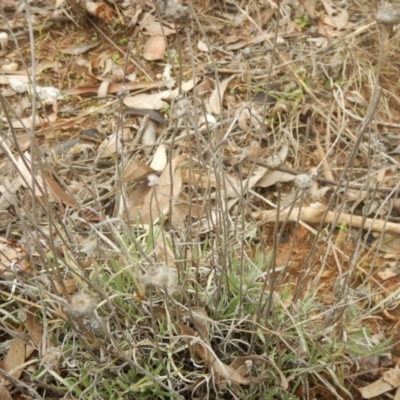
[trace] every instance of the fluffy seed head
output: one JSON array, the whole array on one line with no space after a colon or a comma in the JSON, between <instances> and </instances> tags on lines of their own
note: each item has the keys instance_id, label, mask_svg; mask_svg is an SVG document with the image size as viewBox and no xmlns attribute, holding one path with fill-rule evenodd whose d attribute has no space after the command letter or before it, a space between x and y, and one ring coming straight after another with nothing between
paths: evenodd
<instances>
[{"instance_id":1,"label":"fluffy seed head","mask_svg":"<svg viewBox=\"0 0 400 400\"><path fill-rule=\"evenodd\" d=\"M283 162L283 160L281 156L277 154L278 155L273 155L268 157L266 160L266 164L267 168L271 170L275 170L281 166Z\"/></svg>"},{"instance_id":2,"label":"fluffy seed head","mask_svg":"<svg viewBox=\"0 0 400 400\"><path fill-rule=\"evenodd\" d=\"M81 292L72 297L71 302L67 307L67 312L71 317L76 318L82 318L88 316L92 314L96 307L96 301L84 292Z\"/></svg>"},{"instance_id":3,"label":"fluffy seed head","mask_svg":"<svg viewBox=\"0 0 400 400\"><path fill-rule=\"evenodd\" d=\"M313 183L313 178L308 174L300 174L296 176L295 181L296 186L301 190L305 191L308 190L312 187Z\"/></svg>"},{"instance_id":4,"label":"fluffy seed head","mask_svg":"<svg viewBox=\"0 0 400 400\"><path fill-rule=\"evenodd\" d=\"M59 364L60 359L62 355L62 350L58 347L48 347L42 356L42 358L41 362L44 367L52 370L56 368Z\"/></svg>"},{"instance_id":5,"label":"fluffy seed head","mask_svg":"<svg viewBox=\"0 0 400 400\"><path fill-rule=\"evenodd\" d=\"M178 286L177 283L177 272L165 263L164 265L160 266L151 266L148 270L146 274L142 277L142 281L145 286L151 286L158 287L170 293L176 292Z\"/></svg>"},{"instance_id":6,"label":"fluffy seed head","mask_svg":"<svg viewBox=\"0 0 400 400\"><path fill-rule=\"evenodd\" d=\"M377 12L376 17L376 21L381 24L383 25L390 26L396 25L400 23L400 6L395 6L397 7L391 7L387 9L382 9Z\"/></svg>"}]
</instances>

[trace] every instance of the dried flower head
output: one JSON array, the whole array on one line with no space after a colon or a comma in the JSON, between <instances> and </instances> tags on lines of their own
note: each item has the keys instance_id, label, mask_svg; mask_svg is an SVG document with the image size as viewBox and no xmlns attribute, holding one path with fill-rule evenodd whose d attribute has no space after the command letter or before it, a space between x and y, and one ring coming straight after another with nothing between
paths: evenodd
<instances>
[{"instance_id":1,"label":"dried flower head","mask_svg":"<svg viewBox=\"0 0 400 400\"><path fill-rule=\"evenodd\" d=\"M95 309L97 305L95 300L84 292L81 292L72 297L71 302L67 307L66 312L73 318L82 318L91 315Z\"/></svg>"},{"instance_id":2,"label":"dried flower head","mask_svg":"<svg viewBox=\"0 0 400 400\"><path fill-rule=\"evenodd\" d=\"M93 313L90 315L85 317L83 322L86 327L87 325L87 328L93 331L98 330L103 326L105 326L104 320Z\"/></svg>"},{"instance_id":3,"label":"dried flower head","mask_svg":"<svg viewBox=\"0 0 400 400\"><path fill-rule=\"evenodd\" d=\"M27 318L26 311L25 309L20 309L18 312L17 316L20 321L22 322L26 322Z\"/></svg>"},{"instance_id":4,"label":"dried flower head","mask_svg":"<svg viewBox=\"0 0 400 400\"><path fill-rule=\"evenodd\" d=\"M190 15L190 11L188 6L181 4L179 0L156 0L155 3L158 10L162 16L172 20L176 23L184 23L188 21Z\"/></svg>"},{"instance_id":5,"label":"dried flower head","mask_svg":"<svg viewBox=\"0 0 400 400\"><path fill-rule=\"evenodd\" d=\"M279 154L275 154L277 155L272 155L267 158L265 163L268 169L273 170L275 170L279 168L282 164L284 160L282 158Z\"/></svg>"},{"instance_id":6,"label":"dried flower head","mask_svg":"<svg viewBox=\"0 0 400 400\"><path fill-rule=\"evenodd\" d=\"M191 104L188 100L184 98L179 98L172 110L171 117L173 119L177 119L182 118L182 117L190 112Z\"/></svg>"},{"instance_id":7,"label":"dried flower head","mask_svg":"<svg viewBox=\"0 0 400 400\"><path fill-rule=\"evenodd\" d=\"M177 272L165 263L164 265L160 266L151 266L148 270L146 274L142 277L142 281L145 286L151 286L158 287L165 290L169 293L172 293L176 291L178 287L177 282Z\"/></svg>"},{"instance_id":8,"label":"dried flower head","mask_svg":"<svg viewBox=\"0 0 400 400\"><path fill-rule=\"evenodd\" d=\"M305 191L309 190L312 186L314 181L313 180L312 176L308 174L300 174L296 176L295 181L296 186L301 190Z\"/></svg>"},{"instance_id":9,"label":"dried flower head","mask_svg":"<svg viewBox=\"0 0 400 400\"><path fill-rule=\"evenodd\" d=\"M62 355L62 350L58 347L50 347L48 348L47 348L42 357L41 362L44 367L48 369L53 370L57 367L58 367L60 359Z\"/></svg>"},{"instance_id":10,"label":"dried flower head","mask_svg":"<svg viewBox=\"0 0 400 400\"><path fill-rule=\"evenodd\" d=\"M386 9L382 9L377 12L376 17L376 21L381 24L383 25L390 26L396 25L400 23L400 7L398 6L394 6L396 7L391 7Z\"/></svg>"}]
</instances>

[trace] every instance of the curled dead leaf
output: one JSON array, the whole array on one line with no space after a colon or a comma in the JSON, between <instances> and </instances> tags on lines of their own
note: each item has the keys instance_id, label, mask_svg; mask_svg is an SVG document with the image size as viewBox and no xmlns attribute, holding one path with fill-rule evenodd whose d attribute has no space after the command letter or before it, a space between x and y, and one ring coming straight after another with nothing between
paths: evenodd
<instances>
[{"instance_id":1,"label":"curled dead leaf","mask_svg":"<svg viewBox=\"0 0 400 400\"><path fill-rule=\"evenodd\" d=\"M236 76L237 75L232 75L232 76L226 79L216 86L211 95L209 101L211 110L214 114L219 115L221 114L222 110L222 105L225 92L229 84Z\"/></svg>"},{"instance_id":2,"label":"curled dead leaf","mask_svg":"<svg viewBox=\"0 0 400 400\"><path fill-rule=\"evenodd\" d=\"M102 20L108 24L110 24L113 20L113 10L106 4L102 2L97 3L95 2L87 1L86 4L86 8L89 14L90 14Z\"/></svg>"},{"instance_id":3,"label":"curled dead leaf","mask_svg":"<svg viewBox=\"0 0 400 400\"><path fill-rule=\"evenodd\" d=\"M143 109L143 108L155 110L160 110L167 106L167 103L162 99L168 99L171 91L164 91L159 93L149 94L139 94L135 96L129 96L125 98L123 102L126 106L130 108L134 108Z\"/></svg>"},{"instance_id":4,"label":"curled dead leaf","mask_svg":"<svg viewBox=\"0 0 400 400\"><path fill-rule=\"evenodd\" d=\"M154 169L145 164L138 160L134 159L132 159L125 168L123 176L123 181L126 182L135 182L139 181L143 179L150 174L156 172Z\"/></svg>"},{"instance_id":5,"label":"curled dead leaf","mask_svg":"<svg viewBox=\"0 0 400 400\"><path fill-rule=\"evenodd\" d=\"M173 199L177 198L181 190L182 184L182 179L179 167L186 159L186 155L180 155L167 164L159 179L158 185L153 187L146 195L143 202L143 205L139 211L132 215L132 218L139 218L140 221L145 224L154 223L159 219L161 215L167 215L169 210L169 206L173 203Z\"/></svg>"},{"instance_id":6,"label":"curled dead leaf","mask_svg":"<svg viewBox=\"0 0 400 400\"><path fill-rule=\"evenodd\" d=\"M0 399L5 400L13 400L10 393L6 387L2 384L0 384Z\"/></svg>"},{"instance_id":7,"label":"curled dead leaf","mask_svg":"<svg viewBox=\"0 0 400 400\"><path fill-rule=\"evenodd\" d=\"M322 0L322 2L325 8L335 27L339 30L344 29L347 25L349 21L349 15L346 9L344 8L340 8L336 5L334 1L330 0Z\"/></svg>"},{"instance_id":8,"label":"curled dead leaf","mask_svg":"<svg viewBox=\"0 0 400 400\"><path fill-rule=\"evenodd\" d=\"M26 355L26 345L21 341L17 339L12 339L10 342L10 347L7 354L2 366L2 369L7 372L15 378L19 379L23 371L23 368L18 368L25 363Z\"/></svg>"}]
</instances>

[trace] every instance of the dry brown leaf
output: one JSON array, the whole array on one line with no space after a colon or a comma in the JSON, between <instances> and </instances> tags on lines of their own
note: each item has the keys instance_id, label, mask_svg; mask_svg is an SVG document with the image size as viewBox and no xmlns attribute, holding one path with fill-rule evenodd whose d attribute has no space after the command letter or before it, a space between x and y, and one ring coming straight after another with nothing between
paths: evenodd
<instances>
[{"instance_id":1,"label":"dry brown leaf","mask_svg":"<svg viewBox=\"0 0 400 400\"><path fill-rule=\"evenodd\" d=\"M387 382L382 378L366 386L359 389L361 393L362 397L366 399L375 398L380 395L389 391L391 391L397 387L395 386L394 386Z\"/></svg>"},{"instance_id":2,"label":"dry brown leaf","mask_svg":"<svg viewBox=\"0 0 400 400\"><path fill-rule=\"evenodd\" d=\"M265 9L261 11L261 21L262 25L266 25L271 19L273 15L275 15L277 8L272 7L270 8L265 8Z\"/></svg>"},{"instance_id":3,"label":"dry brown leaf","mask_svg":"<svg viewBox=\"0 0 400 400\"><path fill-rule=\"evenodd\" d=\"M186 218L187 214L181 212L181 210L177 207L176 203L172 205L172 210L170 211L169 220L173 229L179 232L183 232L187 229Z\"/></svg>"},{"instance_id":4,"label":"dry brown leaf","mask_svg":"<svg viewBox=\"0 0 400 400\"><path fill-rule=\"evenodd\" d=\"M174 206L183 217L188 217L192 218L199 219L203 217L206 211L206 208L202 201L196 201L194 200L190 202L180 202L182 201L176 202Z\"/></svg>"},{"instance_id":5,"label":"dry brown leaf","mask_svg":"<svg viewBox=\"0 0 400 400\"><path fill-rule=\"evenodd\" d=\"M129 217L135 216L142 209L144 205L145 199L147 195L152 189L147 182L143 182L135 185L135 189L128 193L128 199L129 209L128 213Z\"/></svg>"},{"instance_id":6,"label":"dry brown leaf","mask_svg":"<svg viewBox=\"0 0 400 400\"><path fill-rule=\"evenodd\" d=\"M154 144L156 141L157 126L156 125L152 120L148 119L141 140L141 144L145 147L144 151L146 156L149 156L153 150Z\"/></svg>"},{"instance_id":7,"label":"dry brown leaf","mask_svg":"<svg viewBox=\"0 0 400 400\"><path fill-rule=\"evenodd\" d=\"M165 247L165 243L172 243L173 241L169 232L162 231L158 236L154 246L154 250L152 254L158 262L162 262L166 265L175 265L176 259L174 251L167 244ZM175 279L177 279L177 275L175 273ZM174 283L177 284L177 281Z\"/></svg>"},{"instance_id":8,"label":"dry brown leaf","mask_svg":"<svg viewBox=\"0 0 400 400\"><path fill-rule=\"evenodd\" d=\"M73 208L75 208L78 206L74 198L69 195L64 189L54 178L52 174L49 170L45 170L43 173L44 178L47 185L50 190L50 192L57 201L63 204L65 204Z\"/></svg>"},{"instance_id":9,"label":"dry brown leaf","mask_svg":"<svg viewBox=\"0 0 400 400\"><path fill-rule=\"evenodd\" d=\"M182 335L197 337L203 341L204 345L200 341L191 341L187 340L192 359L203 361L206 367L209 367L216 384L223 389L227 388L230 384L237 385L248 385L252 382L252 378L245 378L245 375L248 374L248 368L241 368L247 360L265 361L262 357L254 356L243 357L236 360L229 366L218 359L210 349L209 332L211 321L204 309L200 307L193 307L185 312L186 316L190 317L198 333L186 325L180 325Z\"/></svg>"},{"instance_id":10,"label":"dry brown leaf","mask_svg":"<svg viewBox=\"0 0 400 400\"><path fill-rule=\"evenodd\" d=\"M232 75L232 76L228 78L223 81L218 85L214 85L216 86L211 95L209 100L210 106L212 112L217 115L221 115L222 109L222 105L225 92L229 84L236 76L237 75Z\"/></svg>"},{"instance_id":11,"label":"dry brown leaf","mask_svg":"<svg viewBox=\"0 0 400 400\"><path fill-rule=\"evenodd\" d=\"M203 81L194 88L194 93L195 95L200 97L205 95L207 93L211 92L213 87L213 83L212 80L206 77Z\"/></svg>"},{"instance_id":12,"label":"dry brown leaf","mask_svg":"<svg viewBox=\"0 0 400 400\"><path fill-rule=\"evenodd\" d=\"M225 389L231 384L238 386L239 385L248 385L251 383L251 379L243 377L240 372L233 368L225 364L218 360L213 363L211 367L211 370L214 376L216 383L222 388L220 389Z\"/></svg>"},{"instance_id":13,"label":"dry brown leaf","mask_svg":"<svg viewBox=\"0 0 400 400\"><path fill-rule=\"evenodd\" d=\"M170 222L174 229L184 231L187 229L188 219L198 219L202 218L205 214L205 207L201 204L197 204L193 201L189 204L186 202L177 202L173 204L172 211L170 215Z\"/></svg>"},{"instance_id":14,"label":"dry brown leaf","mask_svg":"<svg viewBox=\"0 0 400 400\"><path fill-rule=\"evenodd\" d=\"M87 44L82 44L76 47L71 48L67 49L60 49L58 50L60 53L72 55L79 55L83 54L88 51L98 46L102 42L98 41L96 42L95 42Z\"/></svg>"},{"instance_id":15,"label":"dry brown leaf","mask_svg":"<svg viewBox=\"0 0 400 400\"><path fill-rule=\"evenodd\" d=\"M145 83L147 82L140 83L130 82L126 82L124 86L126 90L132 91L139 90L148 90L165 86L169 82L153 82ZM62 92L67 95L80 95L82 94L93 93L97 95L100 83L96 85L88 85L82 86L67 90L68 91ZM119 92L123 86L122 83L110 83L108 90L108 94ZM0 84L1 82L1 75L0 77Z\"/></svg>"},{"instance_id":16,"label":"dry brown leaf","mask_svg":"<svg viewBox=\"0 0 400 400\"><path fill-rule=\"evenodd\" d=\"M18 367L25 363L26 357L26 345L21 341L17 339L12 339L10 342L10 347L7 354L6 359L4 360L2 369L11 374L14 378L19 379L24 369Z\"/></svg>"},{"instance_id":17,"label":"dry brown leaf","mask_svg":"<svg viewBox=\"0 0 400 400\"><path fill-rule=\"evenodd\" d=\"M25 72L25 75L10 75L4 76L6 75L0 75L0 84L5 85L9 85L10 81L10 80L17 79L23 82L24 83L28 83L30 82L29 77L28 77Z\"/></svg>"},{"instance_id":18,"label":"dry brown leaf","mask_svg":"<svg viewBox=\"0 0 400 400\"><path fill-rule=\"evenodd\" d=\"M167 164L159 179L158 185L154 186L146 195L144 199L144 203L142 207L132 218L139 218L140 221L145 224L154 223L158 220L161 215L167 215L170 205L178 196L181 190L182 184L181 172L179 167L187 157L184 155L180 155Z\"/></svg>"},{"instance_id":19,"label":"dry brown leaf","mask_svg":"<svg viewBox=\"0 0 400 400\"><path fill-rule=\"evenodd\" d=\"M189 80L184 82L175 89L171 91L168 97L168 99L172 99L171 100L175 99L180 95L180 91L187 93L193 89L197 83L198 79L191 79Z\"/></svg>"},{"instance_id":20,"label":"dry brown leaf","mask_svg":"<svg viewBox=\"0 0 400 400\"><path fill-rule=\"evenodd\" d=\"M295 178L294 174L284 173L286 172L268 170L261 179L257 182L256 187L262 187L264 188L269 187L276 184L277 183L281 183L293 181Z\"/></svg>"},{"instance_id":21,"label":"dry brown leaf","mask_svg":"<svg viewBox=\"0 0 400 400\"><path fill-rule=\"evenodd\" d=\"M130 132L129 128L124 128L122 133L114 133L102 141L98 148L98 153L100 158L104 158L111 157L122 152L122 146L121 139L126 140L129 138Z\"/></svg>"},{"instance_id":22,"label":"dry brown leaf","mask_svg":"<svg viewBox=\"0 0 400 400\"><path fill-rule=\"evenodd\" d=\"M396 388L400 387L400 368L396 368L385 371L384 374L383 372L382 379L386 382L387 382Z\"/></svg>"},{"instance_id":23,"label":"dry brown leaf","mask_svg":"<svg viewBox=\"0 0 400 400\"><path fill-rule=\"evenodd\" d=\"M11 395L6 387L2 384L0 384L0 399L3 400L13 400Z\"/></svg>"},{"instance_id":24,"label":"dry brown leaf","mask_svg":"<svg viewBox=\"0 0 400 400\"><path fill-rule=\"evenodd\" d=\"M225 176L225 190L224 192L225 198L230 199L238 198L242 196L255 186L265 174L268 174L269 170L263 167L258 166L253 170L253 174L250 178L244 179L241 183L235 178L228 178L228 176ZM216 196L215 192L212 196Z\"/></svg>"},{"instance_id":25,"label":"dry brown leaf","mask_svg":"<svg viewBox=\"0 0 400 400\"><path fill-rule=\"evenodd\" d=\"M192 171L186 170L183 174L182 178L184 183L188 183L194 187L203 189L216 188L218 185L217 178L216 180L215 174L211 173L206 176L204 175L206 174L200 175Z\"/></svg>"},{"instance_id":26,"label":"dry brown leaf","mask_svg":"<svg viewBox=\"0 0 400 400\"><path fill-rule=\"evenodd\" d=\"M51 113L53 114L49 114L44 118L43 118L38 115L35 116L34 120L32 116L13 121L12 124L13 128L18 129L28 129L33 127L33 124L35 124L35 127L41 127L46 126L56 121L57 117L56 113Z\"/></svg>"},{"instance_id":27,"label":"dry brown leaf","mask_svg":"<svg viewBox=\"0 0 400 400\"><path fill-rule=\"evenodd\" d=\"M389 234L385 232L383 232L379 241L378 249L383 252L393 254L400 254L400 239L398 236ZM382 240L382 236L383 234L383 238Z\"/></svg>"},{"instance_id":28,"label":"dry brown leaf","mask_svg":"<svg viewBox=\"0 0 400 400\"><path fill-rule=\"evenodd\" d=\"M12 263L18 261L18 259L21 255L20 251L16 248L8 246L6 243L0 243L0 265L5 266L11 266Z\"/></svg>"},{"instance_id":29,"label":"dry brown leaf","mask_svg":"<svg viewBox=\"0 0 400 400\"><path fill-rule=\"evenodd\" d=\"M211 319L209 318L207 312L201 307L195 306L190 308L190 310L186 311L185 314L187 316L191 319L196 329L200 336L206 343L210 343L209 340L209 332L211 324Z\"/></svg>"},{"instance_id":30,"label":"dry brown leaf","mask_svg":"<svg viewBox=\"0 0 400 400\"><path fill-rule=\"evenodd\" d=\"M376 275L380 276L378 277L384 281L390 279L399 275L400 273L400 269L397 265L398 263L396 262L394 263L388 263L389 265L385 268L380 268Z\"/></svg>"},{"instance_id":31,"label":"dry brown leaf","mask_svg":"<svg viewBox=\"0 0 400 400\"><path fill-rule=\"evenodd\" d=\"M100 98L104 98L106 97L108 92L108 88L110 84L110 83L107 79L100 84L97 94L97 97Z\"/></svg>"},{"instance_id":32,"label":"dry brown leaf","mask_svg":"<svg viewBox=\"0 0 400 400\"><path fill-rule=\"evenodd\" d=\"M152 94L139 94L135 96L127 96L123 101L126 106L130 108L142 108L156 110L160 110L167 106L167 103L162 100L164 99L168 99L170 94L170 90Z\"/></svg>"},{"instance_id":33,"label":"dry brown leaf","mask_svg":"<svg viewBox=\"0 0 400 400\"><path fill-rule=\"evenodd\" d=\"M167 150L165 145L161 144L157 148L153 156L150 166L154 171L163 171L167 163L167 154L166 150Z\"/></svg>"},{"instance_id":34,"label":"dry brown leaf","mask_svg":"<svg viewBox=\"0 0 400 400\"><path fill-rule=\"evenodd\" d=\"M244 36L246 36L245 39L248 39L248 35L244 34L240 34L232 33L234 34L227 35L223 35L221 39L224 44L227 45L238 42L240 40L244 38Z\"/></svg>"},{"instance_id":35,"label":"dry brown leaf","mask_svg":"<svg viewBox=\"0 0 400 400\"><path fill-rule=\"evenodd\" d=\"M198 337L195 331L191 328L185 325L181 324L180 327L182 335L190 336L199 339L194 341L189 341L191 340L185 338L185 340L189 345L189 350L191 354L191 358L197 363L204 362L207 367L214 360L214 356L211 353L207 348L207 347L201 344L202 339Z\"/></svg>"},{"instance_id":36,"label":"dry brown leaf","mask_svg":"<svg viewBox=\"0 0 400 400\"><path fill-rule=\"evenodd\" d=\"M315 10L318 0L300 0L300 2L304 7L309 15L311 19L316 19L316 10Z\"/></svg>"},{"instance_id":37,"label":"dry brown leaf","mask_svg":"<svg viewBox=\"0 0 400 400\"><path fill-rule=\"evenodd\" d=\"M238 122L239 126L243 131L247 133L251 128L255 129L259 129L261 126L260 121L262 121L262 118L260 114L255 110L247 106L247 107L242 108L239 113Z\"/></svg>"},{"instance_id":38,"label":"dry brown leaf","mask_svg":"<svg viewBox=\"0 0 400 400\"><path fill-rule=\"evenodd\" d=\"M31 157L29 152L23 153L24 161L20 156L17 160L17 168L19 173L18 178L20 182L23 187L28 188L32 191L35 187L34 196L42 196L42 193L44 193L43 188L44 187L43 182L40 176L36 176L34 186L33 183L33 178L30 171L31 165Z\"/></svg>"},{"instance_id":39,"label":"dry brown leaf","mask_svg":"<svg viewBox=\"0 0 400 400\"><path fill-rule=\"evenodd\" d=\"M275 34L268 32L270 33L261 33L257 35L251 37L247 40L241 40L237 42L227 46L225 48L230 51L238 50L251 45L255 45L263 42L266 40L272 40ZM278 37L277 40L277 44L281 44L285 43L284 39L282 37Z\"/></svg>"},{"instance_id":40,"label":"dry brown leaf","mask_svg":"<svg viewBox=\"0 0 400 400\"><path fill-rule=\"evenodd\" d=\"M143 56L146 60L151 61L160 60L164 58L164 56L166 49L166 45L165 38L161 35L154 35L156 36L151 36L147 41L144 48L143 55Z\"/></svg>"},{"instance_id":41,"label":"dry brown leaf","mask_svg":"<svg viewBox=\"0 0 400 400\"><path fill-rule=\"evenodd\" d=\"M147 165L138 160L134 159L129 162L124 171L123 177L123 181L126 182L135 182L139 181L143 179L148 175L152 173L155 173L156 171Z\"/></svg>"},{"instance_id":42,"label":"dry brown leaf","mask_svg":"<svg viewBox=\"0 0 400 400\"><path fill-rule=\"evenodd\" d=\"M54 284L56 291L60 294L65 294L66 291L68 294L72 294L76 292L77 288L77 283L75 279L64 279L61 284L58 280L54 280Z\"/></svg>"},{"instance_id":43,"label":"dry brown leaf","mask_svg":"<svg viewBox=\"0 0 400 400\"><path fill-rule=\"evenodd\" d=\"M19 148L21 152L24 152L29 149L31 142L31 135L26 133L20 133L15 135L15 139ZM1 153L1 148L0 151Z\"/></svg>"},{"instance_id":44,"label":"dry brown leaf","mask_svg":"<svg viewBox=\"0 0 400 400\"><path fill-rule=\"evenodd\" d=\"M21 188L21 184L20 179L14 178L12 182L7 178L3 178L3 184L0 184L0 211L6 211L10 205L16 204L17 200L17 191Z\"/></svg>"},{"instance_id":45,"label":"dry brown leaf","mask_svg":"<svg viewBox=\"0 0 400 400\"><path fill-rule=\"evenodd\" d=\"M346 9L342 8L340 8L331 0L322 0L322 2L329 16L334 24L335 27L339 30L344 29L347 25L349 21L349 15Z\"/></svg>"},{"instance_id":46,"label":"dry brown leaf","mask_svg":"<svg viewBox=\"0 0 400 400\"><path fill-rule=\"evenodd\" d=\"M144 27L145 33L151 36L158 35L162 35L169 36L176 33L176 30L168 27L164 25L163 26L157 21L156 20L155 16L147 14L146 17L145 21L142 22L142 26Z\"/></svg>"},{"instance_id":47,"label":"dry brown leaf","mask_svg":"<svg viewBox=\"0 0 400 400\"><path fill-rule=\"evenodd\" d=\"M127 27L131 27L135 26L138 22L139 17L142 13L143 9L140 5L131 3L129 8L120 10L125 17L125 24ZM134 5L134 7L131 6Z\"/></svg>"},{"instance_id":48,"label":"dry brown leaf","mask_svg":"<svg viewBox=\"0 0 400 400\"><path fill-rule=\"evenodd\" d=\"M39 348L42 338L42 326L39 320L36 315L36 313L37 309L34 307L30 307L26 312L26 320L25 324L33 344L37 348Z\"/></svg>"}]
</instances>

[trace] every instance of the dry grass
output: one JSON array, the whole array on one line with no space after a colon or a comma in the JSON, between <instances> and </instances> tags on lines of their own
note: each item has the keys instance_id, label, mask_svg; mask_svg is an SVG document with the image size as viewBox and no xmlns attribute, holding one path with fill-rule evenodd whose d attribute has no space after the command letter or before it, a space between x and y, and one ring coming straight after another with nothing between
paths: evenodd
<instances>
[{"instance_id":1,"label":"dry grass","mask_svg":"<svg viewBox=\"0 0 400 400\"><path fill-rule=\"evenodd\" d=\"M32 94L0 96L2 117L1 168L1 302L2 362L0 371L8 391L20 400L22 393L35 399L154 399L159 398L234 399L358 398L359 389L395 365L398 306L398 276L385 281L378 273L399 254L396 238L376 228L375 220L397 223L398 161L396 131L400 125L397 45L399 32L374 24L372 9L360 1L349 2L350 25L346 33L326 40L302 7L285 2L262 28L268 39L236 50L220 39L248 30L253 38L269 6L251 2L247 5L229 1L200 5L190 2L173 25L170 21L175 12L158 8L158 17L177 33L167 38L168 47L165 60L150 63L139 56L146 39L132 27L136 40L128 44L123 24L81 19L61 25L73 43L100 40L102 47L87 54L97 77L106 66L97 65L103 53L123 70L134 64L140 83L157 79L168 61L178 85L187 80L216 81L219 85L231 76L216 122L200 122L209 111L210 93L189 92L173 100L158 112L166 117L167 125L157 128L156 144L139 142L147 123L124 117L123 90L101 99L65 94L69 88L91 83L81 57L59 52L57 30L37 31L32 47L23 39L5 49L10 59L38 64L52 55L61 65L58 71L40 73L31 87L56 85L65 95L58 103L58 120L24 129L14 129L14 122L36 108L44 119L53 111ZM137 159L148 165L153 153L163 143L169 163L149 190L147 175L134 182L127 180L125 167ZM114 145L121 150L101 159L101 134L93 141L72 142L82 130L95 127L103 133L119 132ZM288 215L318 203L321 210L317 221ZM149 200L148 213L135 214L133 210L142 197ZM361 217L361 227L342 222L339 216ZM274 171L278 177L276 183L258 183ZM19 112L16 106L27 99L31 105ZM198 51L199 39L213 51ZM122 141L122 126L131 128ZM291 21L299 29L288 33ZM261 166L268 167L256 182ZM146 4L143 12L157 13ZM244 20L235 26L233 16ZM324 220L329 211L334 220ZM275 36L277 23L282 31Z\"/></svg>"}]
</instances>

